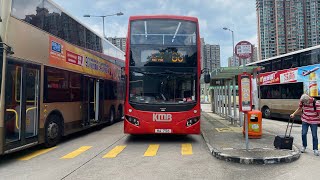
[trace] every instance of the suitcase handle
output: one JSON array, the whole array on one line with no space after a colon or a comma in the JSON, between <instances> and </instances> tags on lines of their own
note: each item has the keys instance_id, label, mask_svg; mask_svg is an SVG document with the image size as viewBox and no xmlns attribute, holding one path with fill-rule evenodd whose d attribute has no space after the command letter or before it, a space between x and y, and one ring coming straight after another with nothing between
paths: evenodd
<instances>
[{"instance_id":1,"label":"suitcase handle","mask_svg":"<svg viewBox=\"0 0 320 180\"><path fill-rule=\"evenodd\" d=\"M294 118L289 118L287 126L285 133L285 136L283 137L287 137L287 132L289 126L290 120L292 120L291 124L290 133L289 131L289 136L288 137L290 137L293 125L294 121Z\"/></svg>"}]
</instances>

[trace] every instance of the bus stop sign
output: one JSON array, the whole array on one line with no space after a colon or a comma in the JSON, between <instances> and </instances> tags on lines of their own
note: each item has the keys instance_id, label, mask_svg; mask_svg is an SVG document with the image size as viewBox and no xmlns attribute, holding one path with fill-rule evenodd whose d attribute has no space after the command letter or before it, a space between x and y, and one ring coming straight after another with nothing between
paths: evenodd
<instances>
[{"instance_id":1,"label":"bus stop sign","mask_svg":"<svg viewBox=\"0 0 320 180\"><path fill-rule=\"evenodd\" d=\"M236 56L240 59L247 59L252 57L253 51L253 47L251 43L247 41L240 41L240 42L236 44L235 48L235 52Z\"/></svg>"},{"instance_id":2,"label":"bus stop sign","mask_svg":"<svg viewBox=\"0 0 320 180\"><path fill-rule=\"evenodd\" d=\"M252 110L252 96L251 91L252 93L251 84L251 75L247 73L243 73L238 75L239 96L239 108L241 112L247 112Z\"/></svg>"}]
</instances>

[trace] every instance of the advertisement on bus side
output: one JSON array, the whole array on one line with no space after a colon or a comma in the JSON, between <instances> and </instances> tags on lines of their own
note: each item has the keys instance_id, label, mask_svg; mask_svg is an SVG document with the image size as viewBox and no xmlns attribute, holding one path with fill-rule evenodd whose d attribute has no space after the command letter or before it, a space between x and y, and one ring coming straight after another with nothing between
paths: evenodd
<instances>
[{"instance_id":1,"label":"advertisement on bus side","mask_svg":"<svg viewBox=\"0 0 320 180\"><path fill-rule=\"evenodd\" d=\"M72 45L50 35L49 40L49 64L68 69L73 70L91 75L105 78L109 79L118 80L120 79L120 74L115 65L105 60L90 53Z\"/></svg>"},{"instance_id":2,"label":"advertisement on bus side","mask_svg":"<svg viewBox=\"0 0 320 180\"><path fill-rule=\"evenodd\" d=\"M316 64L318 65L314 65L302 67L298 68L298 82L304 82L304 92L310 95L311 96L319 96L320 92L319 91L319 85L318 85L320 82L320 74L319 67L320 69L320 64Z\"/></svg>"},{"instance_id":3,"label":"advertisement on bus side","mask_svg":"<svg viewBox=\"0 0 320 180\"><path fill-rule=\"evenodd\" d=\"M282 84L286 83L303 82L304 86L304 92L310 95L311 96L320 96L320 88L318 84L320 84L320 64L315 64L317 65L313 65L301 67L282 70L271 72L261 73L259 76L259 81L260 85L265 85Z\"/></svg>"}]
</instances>

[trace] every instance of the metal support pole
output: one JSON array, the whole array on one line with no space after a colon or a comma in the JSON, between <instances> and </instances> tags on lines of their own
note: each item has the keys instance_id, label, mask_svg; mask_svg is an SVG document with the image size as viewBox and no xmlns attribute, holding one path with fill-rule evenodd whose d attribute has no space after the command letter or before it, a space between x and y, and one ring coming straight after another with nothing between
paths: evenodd
<instances>
[{"instance_id":1,"label":"metal support pole","mask_svg":"<svg viewBox=\"0 0 320 180\"><path fill-rule=\"evenodd\" d=\"M225 81L225 85L224 98L225 102L224 106L225 110L225 117L228 118L228 103L227 105L228 101L228 84L226 79Z\"/></svg>"},{"instance_id":2,"label":"metal support pole","mask_svg":"<svg viewBox=\"0 0 320 180\"><path fill-rule=\"evenodd\" d=\"M249 147L248 132L248 124L247 113L244 113L245 123L245 132L246 146L246 147L247 152Z\"/></svg>"},{"instance_id":3,"label":"metal support pole","mask_svg":"<svg viewBox=\"0 0 320 180\"><path fill-rule=\"evenodd\" d=\"M245 59L242 59L243 71L244 72L246 72L246 64Z\"/></svg>"},{"instance_id":4,"label":"metal support pole","mask_svg":"<svg viewBox=\"0 0 320 180\"><path fill-rule=\"evenodd\" d=\"M216 86L214 89L214 105L215 113L218 114L218 90Z\"/></svg>"},{"instance_id":5,"label":"metal support pole","mask_svg":"<svg viewBox=\"0 0 320 180\"><path fill-rule=\"evenodd\" d=\"M244 113L245 130L245 133L246 147L247 152L249 148L248 131L248 122L247 115L248 114ZM246 66L245 59L242 59L243 71L244 72L246 72Z\"/></svg>"},{"instance_id":6,"label":"metal support pole","mask_svg":"<svg viewBox=\"0 0 320 180\"><path fill-rule=\"evenodd\" d=\"M220 87L218 86L216 90L217 95L216 100L217 98L217 114L220 115L220 101L219 103L220 99L220 97L219 90L220 92Z\"/></svg>"},{"instance_id":7,"label":"metal support pole","mask_svg":"<svg viewBox=\"0 0 320 180\"><path fill-rule=\"evenodd\" d=\"M106 40L105 30L105 26L104 19L106 17L102 16L103 22L103 35Z\"/></svg>"},{"instance_id":8,"label":"metal support pole","mask_svg":"<svg viewBox=\"0 0 320 180\"><path fill-rule=\"evenodd\" d=\"M223 116L223 109L222 104L223 106L223 100L222 96L223 88L224 87L220 86L220 90L219 94L220 98L219 97L220 111L220 116Z\"/></svg>"},{"instance_id":9,"label":"metal support pole","mask_svg":"<svg viewBox=\"0 0 320 180\"><path fill-rule=\"evenodd\" d=\"M222 90L222 86L219 86L219 103L218 101L219 105L219 115L222 116L222 95L221 94Z\"/></svg>"},{"instance_id":10,"label":"metal support pole","mask_svg":"<svg viewBox=\"0 0 320 180\"><path fill-rule=\"evenodd\" d=\"M233 118L232 118L231 103L231 88L232 90L231 85L231 80L228 80L228 114L231 119L231 124L235 123L234 122Z\"/></svg>"},{"instance_id":11,"label":"metal support pole","mask_svg":"<svg viewBox=\"0 0 320 180\"><path fill-rule=\"evenodd\" d=\"M224 114L224 110L223 103L224 105L224 100L223 96L224 86L221 86L220 95L220 99L221 107L220 105L221 109L221 115L223 118Z\"/></svg>"},{"instance_id":12,"label":"metal support pole","mask_svg":"<svg viewBox=\"0 0 320 180\"><path fill-rule=\"evenodd\" d=\"M235 52L234 39L234 33L231 29L232 35L232 39L233 47L232 45L233 51L233 62L235 63L236 62L235 59Z\"/></svg>"},{"instance_id":13,"label":"metal support pole","mask_svg":"<svg viewBox=\"0 0 320 180\"><path fill-rule=\"evenodd\" d=\"M236 98L236 77L234 77L233 82L233 116L235 120L237 116Z\"/></svg>"},{"instance_id":14,"label":"metal support pole","mask_svg":"<svg viewBox=\"0 0 320 180\"><path fill-rule=\"evenodd\" d=\"M213 107L212 109L213 113L217 113L216 109L217 105L216 100L217 96L216 95L216 91L215 87L211 90L213 91L212 94L213 99L212 99L211 103Z\"/></svg>"}]
</instances>

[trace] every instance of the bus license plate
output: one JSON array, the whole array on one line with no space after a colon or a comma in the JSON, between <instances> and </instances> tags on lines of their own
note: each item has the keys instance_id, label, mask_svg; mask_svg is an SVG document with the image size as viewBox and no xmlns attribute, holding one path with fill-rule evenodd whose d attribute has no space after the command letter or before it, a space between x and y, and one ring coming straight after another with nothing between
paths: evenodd
<instances>
[{"instance_id":1,"label":"bus license plate","mask_svg":"<svg viewBox=\"0 0 320 180\"><path fill-rule=\"evenodd\" d=\"M155 133L172 133L172 130L170 129L155 129Z\"/></svg>"}]
</instances>

